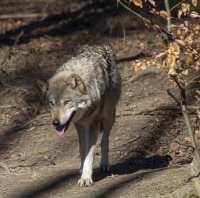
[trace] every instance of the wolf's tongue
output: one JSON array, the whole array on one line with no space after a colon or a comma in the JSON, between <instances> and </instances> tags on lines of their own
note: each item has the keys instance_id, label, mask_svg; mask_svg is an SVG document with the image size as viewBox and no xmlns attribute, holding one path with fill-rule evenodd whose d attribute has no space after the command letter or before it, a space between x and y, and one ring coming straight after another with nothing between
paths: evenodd
<instances>
[{"instance_id":1,"label":"wolf's tongue","mask_svg":"<svg viewBox=\"0 0 200 198\"><path fill-rule=\"evenodd\" d=\"M56 130L57 135L61 137L62 136L64 135L65 131L65 127L64 126L62 127L57 127L55 128Z\"/></svg>"}]
</instances>

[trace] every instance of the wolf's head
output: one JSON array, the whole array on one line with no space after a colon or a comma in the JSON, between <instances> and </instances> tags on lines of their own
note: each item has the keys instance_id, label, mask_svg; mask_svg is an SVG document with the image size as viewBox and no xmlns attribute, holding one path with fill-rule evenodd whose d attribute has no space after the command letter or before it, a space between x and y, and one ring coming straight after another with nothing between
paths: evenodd
<instances>
[{"instance_id":1,"label":"wolf's head","mask_svg":"<svg viewBox=\"0 0 200 198\"><path fill-rule=\"evenodd\" d=\"M70 123L73 121L77 120L78 118L90 104L90 101L87 93L87 89L86 86L80 76L73 74L71 75L66 78L66 74L63 72L57 74L49 80L47 94L48 101L50 109L52 116L52 123L54 126L58 135L62 136L67 129Z\"/></svg>"}]
</instances>

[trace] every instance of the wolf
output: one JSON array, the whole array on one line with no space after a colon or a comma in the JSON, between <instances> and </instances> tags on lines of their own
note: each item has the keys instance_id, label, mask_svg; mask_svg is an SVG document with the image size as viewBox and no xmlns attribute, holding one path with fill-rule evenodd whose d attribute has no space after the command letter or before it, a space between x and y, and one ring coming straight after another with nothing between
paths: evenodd
<instances>
[{"instance_id":1,"label":"wolf","mask_svg":"<svg viewBox=\"0 0 200 198\"><path fill-rule=\"evenodd\" d=\"M79 139L79 147L81 162L81 176L78 182L79 186L89 186L93 184L92 174L93 170L93 163L96 145L99 132L102 132L101 147L101 170L105 172L109 170L109 161L108 157L109 143L109 135L115 119L116 106L120 97L121 85L120 74L116 65L115 56L111 47L106 45L104 46L91 46L85 45L78 51L76 56L74 56L60 67L52 77L48 81L48 88L46 93L52 117L52 123L58 135L63 136L71 123L73 123L77 131Z\"/></svg>"}]
</instances>

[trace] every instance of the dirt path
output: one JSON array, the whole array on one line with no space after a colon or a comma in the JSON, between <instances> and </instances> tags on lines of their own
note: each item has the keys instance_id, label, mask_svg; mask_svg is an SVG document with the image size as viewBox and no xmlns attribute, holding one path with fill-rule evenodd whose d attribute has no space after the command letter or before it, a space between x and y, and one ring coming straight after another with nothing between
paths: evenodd
<instances>
[{"instance_id":1,"label":"dirt path","mask_svg":"<svg viewBox=\"0 0 200 198\"><path fill-rule=\"evenodd\" d=\"M188 145L188 140L180 112L166 93L167 89L172 86L168 80L166 74L158 70L155 72L133 81L134 74L131 62L124 62L119 64L122 80L122 95L118 106L116 122L111 135L110 154L112 174L108 176L100 174L98 167L100 155L99 148L96 153L94 181L96 181L94 186L87 188L81 188L76 185L79 174L79 160L77 136L72 126L63 138L57 137L50 123L50 117L45 107L41 93L36 89L36 79L46 79L53 74L57 66L65 62L79 46L85 43L111 43L116 52L118 57L130 55L135 55L144 50L144 44L149 46L144 53L151 55L155 54L163 45L158 41L154 42L155 35L143 29L133 29L127 26L127 34L125 39L120 34L108 37L106 32L95 33L96 27L90 26L84 29L78 29L71 34L64 35L62 34L45 36L38 33L37 37L33 38L14 47L3 46L0 50L0 55L2 59L0 77L0 127L0 161L8 166L10 173L0 167L0 197L4 198L47 197L57 198L76 197L128 197L141 198L145 197L154 198L160 197L167 198L181 197L186 198L196 194L190 179L190 163L192 159L192 150ZM114 29L119 27L110 17L109 21L114 23ZM24 38L30 37L28 32Z\"/></svg>"},{"instance_id":2,"label":"dirt path","mask_svg":"<svg viewBox=\"0 0 200 198\"><path fill-rule=\"evenodd\" d=\"M191 182L187 183L186 181L190 176L190 166L186 166L168 169L169 163L172 166L190 161L190 153L184 148L180 148L181 155L176 156L173 149L170 145L177 140L182 142L184 139L183 126L179 112L175 113L174 105L170 98L166 95L167 81L165 75L161 73L143 78L137 82L132 83L132 69L129 64L120 65L123 82L122 96L119 104L116 123L112 131L110 155L112 164L112 176L106 177L102 176L97 169L96 173L94 177L96 181L95 185L89 188L84 189L77 187L79 160L77 137L73 128L68 132L64 138L57 137L50 124L50 117L46 112L35 116L34 120L24 128L12 129L3 132L2 136L5 140L1 151L1 159L9 166L11 173L7 174L4 170L1 170L1 178L0 182L2 197L70 197L139 197L180 197L179 194L184 185L185 192L190 194L194 192ZM96 154L96 159L95 166L98 167L99 157L99 148ZM8 91L9 97L16 97L15 93ZM28 92L33 90L29 88L23 88ZM171 162L170 155L174 158ZM4 97L8 98L4 91ZM21 123L26 123L26 120Z\"/></svg>"}]
</instances>

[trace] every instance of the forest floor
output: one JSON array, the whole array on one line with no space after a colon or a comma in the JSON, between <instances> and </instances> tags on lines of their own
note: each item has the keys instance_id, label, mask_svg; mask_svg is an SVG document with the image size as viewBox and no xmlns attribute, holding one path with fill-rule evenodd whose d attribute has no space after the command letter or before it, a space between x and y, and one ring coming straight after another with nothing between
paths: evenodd
<instances>
[{"instance_id":1,"label":"forest floor","mask_svg":"<svg viewBox=\"0 0 200 198\"><path fill-rule=\"evenodd\" d=\"M44 198L91 197L101 197L168 198L198 198L193 184L190 164L193 153L180 110L167 94L167 89L175 89L164 71L157 69L147 75L143 75L135 80L136 74L133 69L133 61L122 61L119 65L122 81L122 94L117 110L117 118L110 137L110 151L111 175L102 175L99 170L99 145L95 157L95 168L94 177L95 183L92 187L82 188L76 185L79 175L79 157L77 135L72 125L63 138L57 136L51 124L51 119L40 92L37 88L36 80L44 80L49 78L59 66L68 60L78 48L84 44L99 44L110 43L115 51L118 58L138 55L142 53L140 60L150 59L162 50L164 46L157 34L148 30L141 24L128 16L112 9L117 5L101 5L97 12L92 4L74 2L67 5L66 1L44 0L11 1L1 0L0 5L0 15L9 15L0 20L0 38L1 42L0 55L0 163L0 197L5 198L23 198L40 197ZM48 15L36 17L16 18L18 13L44 13ZM12 17L14 13L16 17Z\"/></svg>"}]
</instances>

